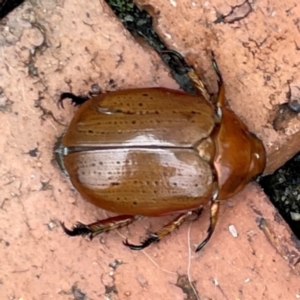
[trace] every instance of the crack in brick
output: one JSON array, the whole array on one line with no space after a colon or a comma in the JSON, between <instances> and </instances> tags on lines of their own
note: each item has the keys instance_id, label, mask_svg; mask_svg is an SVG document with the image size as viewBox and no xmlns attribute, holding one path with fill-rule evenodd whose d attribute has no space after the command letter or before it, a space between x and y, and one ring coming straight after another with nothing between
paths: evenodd
<instances>
[{"instance_id":1,"label":"crack in brick","mask_svg":"<svg viewBox=\"0 0 300 300\"><path fill-rule=\"evenodd\" d=\"M195 292L198 294L199 294L195 287L196 281L190 282L187 275L178 275L177 282L175 285L181 289L186 295L187 296L186 299L189 300L194 300L198 299L198 295L196 295Z\"/></svg>"},{"instance_id":2,"label":"crack in brick","mask_svg":"<svg viewBox=\"0 0 300 300\"><path fill-rule=\"evenodd\" d=\"M39 117L43 120L45 120L49 115L53 120L53 121L62 126L66 126L66 125L62 123L56 118L51 110L49 110L42 106L41 102L43 98L41 95L40 91L39 93L39 97L36 101L35 99L35 107L40 109L42 111L42 115Z\"/></svg>"},{"instance_id":3,"label":"crack in brick","mask_svg":"<svg viewBox=\"0 0 300 300\"><path fill-rule=\"evenodd\" d=\"M249 2L250 1L246 0L245 2L240 5L232 6L231 5L231 10L229 14L225 15L222 14L218 16L218 18L213 22L214 24L223 23L231 24L241 20L247 18L249 14L253 11L252 7Z\"/></svg>"}]
</instances>

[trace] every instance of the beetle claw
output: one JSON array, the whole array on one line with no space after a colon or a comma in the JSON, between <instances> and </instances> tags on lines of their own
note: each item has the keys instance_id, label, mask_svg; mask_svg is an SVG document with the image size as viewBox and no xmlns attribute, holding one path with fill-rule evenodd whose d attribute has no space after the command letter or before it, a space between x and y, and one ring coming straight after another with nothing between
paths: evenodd
<instances>
[{"instance_id":1,"label":"beetle claw","mask_svg":"<svg viewBox=\"0 0 300 300\"><path fill-rule=\"evenodd\" d=\"M82 104L87 101L90 97L88 96L76 96L75 94L67 92L61 94L57 104L58 106L64 109L64 105L63 104L64 100L68 98L71 99L71 104L75 106L78 106Z\"/></svg>"},{"instance_id":2,"label":"beetle claw","mask_svg":"<svg viewBox=\"0 0 300 300\"><path fill-rule=\"evenodd\" d=\"M192 214L196 215L195 216L195 218L191 221L196 221L201 215L203 211L204 207L203 209L203 206L198 209L192 211Z\"/></svg>"},{"instance_id":3,"label":"beetle claw","mask_svg":"<svg viewBox=\"0 0 300 300\"><path fill-rule=\"evenodd\" d=\"M152 244L152 243L159 242L160 238L156 234L152 234L147 238L139 245L132 244L128 242L128 239L125 239L123 242L123 244L127 247L128 247L132 250L142 250Z\"/></svg>"},{"instance_id":4,"label":"beetle claw","mask_svg":"<svg viewBox=\"0 0 300 300\"><path fill-rule=\"evenodd\" d=\"M90 239L92 239L92 230L89 228L90 227L79 222L74 225L71 229L68 229L64 224L64 222L60 222L62 228L67 235L72 236L80 236L78 235L85 236L89 236Z\"/></svg>"},{"instance_id":5,"label":"beetle claw","mask_svg":"<svg viewBox=\"0 0 300 300\"><path fill-rule=\"evenodd\" d=\"M205 239L198 245L195 251L196 252L198 252L207 244L211 237L215 229L217 223L219 211L220 203L219 201L212 200L211 206L210 209L210 223L207 231L207 235Z\"/></svg>"}]
</instances>

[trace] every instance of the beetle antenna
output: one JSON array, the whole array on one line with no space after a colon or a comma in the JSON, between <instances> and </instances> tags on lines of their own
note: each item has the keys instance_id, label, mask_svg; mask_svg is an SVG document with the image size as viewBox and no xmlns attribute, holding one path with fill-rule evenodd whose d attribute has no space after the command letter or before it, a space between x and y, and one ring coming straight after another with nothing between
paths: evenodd
<instances>
[{"instance_id":1,"label":"beetle antenna","mask_svg":"<svg viewBox=\"0 0 300 300\"><path fill-rule=\"evenodd\" d=\"M171 68L175 70L178 74L188 74L191 68L186 62L184 58L181 54L174 50L169 50L169 49L167 50L160 50L158 53L161 55L169 55L170 58L173 59L174 63L173 63L173 67L171 64ZM176 65L174 65L174 64L178 64Z\"/></svg>"},{"instance_id":2,"label":"beetle antenna","mask_svg":"<svg viewBox=\"0 0 300 300\"><path fill-rule=\"evenodd\" d=\"M218 83L219 87L222 85L223 81L222 75L219 69L217 62L215 58L214 52L212 50L211 54L212 52L212 65L218 77Z\"/></svg>"}]
</instances>

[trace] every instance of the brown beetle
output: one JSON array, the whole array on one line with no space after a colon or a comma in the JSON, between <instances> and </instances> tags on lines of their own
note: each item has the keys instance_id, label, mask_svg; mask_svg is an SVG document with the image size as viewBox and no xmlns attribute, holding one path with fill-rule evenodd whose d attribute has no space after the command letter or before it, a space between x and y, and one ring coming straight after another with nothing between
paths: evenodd
<instances>
[{"instance_id":1,"label":"brown beetle","mask_svg":"<svg viewBox=\"0 0 300 300\"><path fill-rule=\"evenodd\" d=\"M188 74L202 95L195 96L181 92L164 88L135 89L112 92L89 98L78 97L69 93L62 94L60 104L66 98L71 98L74 105L82 104L74 116L56 151L64 170L68 174L73 185L84 198L101 208L121 215L86 225L78 223L70 230L62 224L64 230L69 236L87 235L91 238L101 233L130 224L144 216L158 216L179 212L177 217L159 231L151 234L141 245L132 245L127 240L123 243L132 249L139 250L161 239L183 223L191 213L210 201L210 223L207 236L195 251L199 251L209 240L214 230L218 217L220 200L226 200L242 190L249 181L262 173L265 167L265 150L261 141L247 129L246 125L226 106L224 85L219 71L214 60L214 65L220 80L217 104L213 106L203 84L192 69L188 69Z\"/></svg>"}]
</instances>

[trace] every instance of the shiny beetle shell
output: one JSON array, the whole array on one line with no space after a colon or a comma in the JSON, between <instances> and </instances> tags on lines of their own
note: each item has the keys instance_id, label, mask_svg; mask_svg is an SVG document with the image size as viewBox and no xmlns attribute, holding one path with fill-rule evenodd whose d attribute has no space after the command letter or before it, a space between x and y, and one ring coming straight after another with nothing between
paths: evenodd
<instances>
[{"instance_id":1,"label":"shiny beetle shell","mask_svg":"<svg viewBox=\"0 0 300 300\"><path fill-rule=\"evenodd\" d=\"M228 109L223 109L223 117L220 125L216 124L213 106L200 96L193 96L177 91L159 88L120 91L102 94L87 101L78 110L72 120L62 140L62 145L68 148L68 153L64 158L64 166L74 186L85 199L102 208L116 213L155 216L178 211L195 209L212 197L215 172L219 180L217 192L219 200L226 199L240 191L251 178L257 175L251 168L257 165L256 160L265 160L259 153L261 142L249 132L244 124ZM211 145L207 152L205 145Z\"/></svg>"},{"instance_id":2,"label":"shiny beetle shell","mask_svg":"<svg viewBox=\"0 0 300 300\"><path fill-rule=\"evenodd\" d=\"M200 97L191 96L181 92L158 88L152 89L138 89L108 93L93 98L85 103L79 108L62 140L62 145L71 151L64 158L64 165L74 186L84 198L104 209L121 214L132 214L150 216L156 216L172 212L195 209L212 196L213 188L214 174L209 162L200 157L197 147L201 147L201 143L207 141L215 125L213 107Z\"/></svg>"},{"instance_id":3,"label":"shiny beetle shell","mask_svg":"<svg viewBox=\"0 0 300 300\"><path fill-rule=\"evenodd\" d=\"M217 222L219 207L219 200L224 200L238 193L252 179L261 173L265 166L265 152L262 142L253 134L249 132L245 124L226 106L224 87L221 81L216 107L201 95L194 96L178 91L162 88L133 89L102 94L91 98L81 105L75 114L65 134L57 151L66 174L68 174L73 185L84 198L101 208L122 215L87 225L79 223L71 230L63 226L66 233L73 236L87 234L92 237L102 232L130 224L140 216L158 216L177 212L181 214L156 234L152 234L140 246L124 243L132 249L141 249L159 240L181 224L189 214L184 212L194 211L211 200L211 210L210 225L207 238L199 245L196 251L200 250L210 238ZM203 85L192 73L191 75L197 85L198 81L201 90Z\"/></svg>"}]
</instances>

